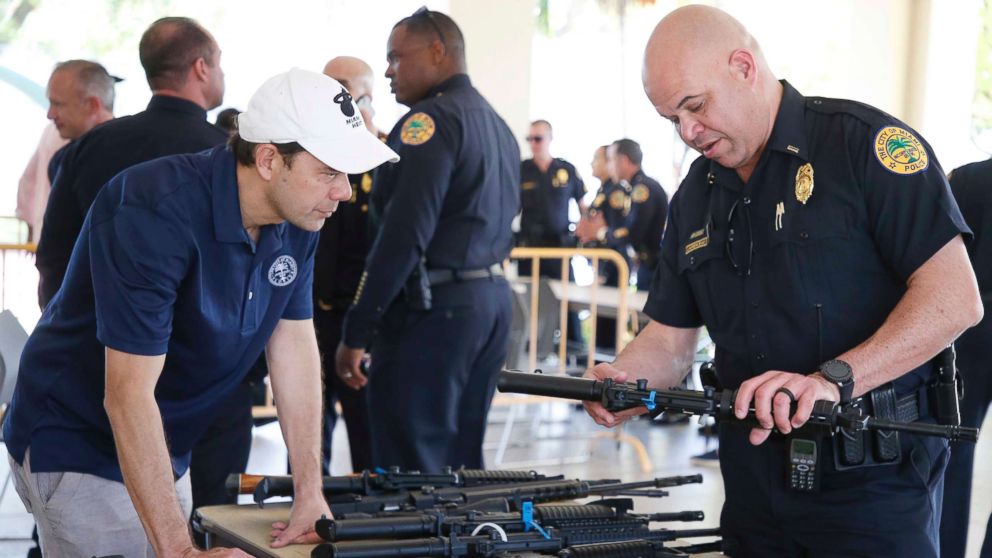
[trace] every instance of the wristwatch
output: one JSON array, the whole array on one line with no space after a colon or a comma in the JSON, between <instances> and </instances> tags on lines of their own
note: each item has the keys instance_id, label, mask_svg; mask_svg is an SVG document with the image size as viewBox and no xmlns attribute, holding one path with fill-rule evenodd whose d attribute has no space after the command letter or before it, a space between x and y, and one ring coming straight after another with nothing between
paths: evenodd
<instances>
[{"instance_id":1,"label":"wristwatch","mask_svg":"<svg viewBox=\"0 0 992 558\"><path fill-rule=\"evenodd\" d=\"M850 402L853 395L854 383L853 372L851 367L846 361L835 359L823 363L820 367L819 372L829 381L838 386L840 395L840 403L845 404Z\"/></svg>"}]
</instances>

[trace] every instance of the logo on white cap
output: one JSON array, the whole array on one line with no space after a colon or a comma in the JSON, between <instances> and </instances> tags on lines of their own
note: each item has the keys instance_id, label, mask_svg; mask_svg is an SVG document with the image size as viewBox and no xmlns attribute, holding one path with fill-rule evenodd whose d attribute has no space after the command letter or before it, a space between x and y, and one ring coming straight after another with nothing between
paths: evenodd
<instances>
[{"instance_id":1,"label":"logo on white cap","mask_svg":"<svg viewBox=\"0 0 992 558\"><path fill-rule=\"evenodd\" d=\"M360 112L356 111L351 94L338 82L323 74L296 69L271 77L258 89L249 102L247 110L238 117L239 135L248 142L281 144L297 142L313 156L333 169L350 174L361 174L388 161L395 162L399 160L399 156L365 128Z\"/></svg>"}]
</instances>

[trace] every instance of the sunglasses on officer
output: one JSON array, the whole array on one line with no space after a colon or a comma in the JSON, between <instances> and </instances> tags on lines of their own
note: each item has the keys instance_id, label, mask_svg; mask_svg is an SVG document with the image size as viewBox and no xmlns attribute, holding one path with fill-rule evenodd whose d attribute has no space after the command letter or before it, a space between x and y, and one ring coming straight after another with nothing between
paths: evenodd
<instances>
[{"instance_id":1,"label":"sunglasses on officer","mask_svg":"<svg viewBox=\"0 0 992 558\"><path fill-rule=\"evenodd\" d=\"M421 6L409 17L414 18L426 18L434 30L437 34L442 45L447 47L444 35L440 27L435 20L432 12L425 6Z\"/></svg>"},{"instance_id":2,"label":"sunglasses on officer","mask_svg":"<svg viewBox=\"0 0 992 558\"><path fill-rule=\"evenodd\" d=\"M525 138L528 143L540 143L544 141L546 137L537 135L538 136L532 135L530 135Z\"/></svg>"}]
</instances>

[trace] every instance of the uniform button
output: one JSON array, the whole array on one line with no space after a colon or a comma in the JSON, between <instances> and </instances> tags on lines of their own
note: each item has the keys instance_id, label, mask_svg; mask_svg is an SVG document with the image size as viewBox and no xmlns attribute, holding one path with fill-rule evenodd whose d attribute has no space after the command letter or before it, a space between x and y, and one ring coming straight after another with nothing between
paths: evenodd
<instances>
[{"instance_id":1,"label":"uniform button","mask_svg":"<svg viewBox=\"0 0 992 558\"><path fill-rule=\"evenodd\" d=\"M751 302L751 304L750 304L753 309L757 309L758 307L758 303L756 302Z\"/></svg>"},{"instance_id":2,"label":"uniform button","mask_svg":"<svg viewBox=\"0 0 992 558\"><path fill-rule=\"evenodd\" d=\"M743 203L746 205L750 204L751 199L747 196L746 196L742 198Z\"/></svg>"},{"instance_id":3,"label":"uniform button","mask_svg":"<svg viewBox=\"0 0 992 558\"><path fill-rule=\"evenodd\" d=\"M749 335L752 340L756 340L757 339L757 335L753 333Z\"/></svg>"},{"instance_id":4,"label":"uniform button","mask_svg":"<svg viewBox=\"0 0 992 558\"><path fill-rule=\"evenodd\" d=\"M249 301L253 299L253 292L251 291L249 291L248 295L248 299Z\"/></svg>"},{"instance_id":5,"label":"uniform button","mask_svg":"<svg viewBox=\"0 0 992 558\"><path fill-rule=\"evenodd\" d=\"M755 360L762 361L765 357L766 356L762 353L758 353L755 358L757 359Z\"/></svg>"},{"instance_id":6,"label":"uniform button","mask_svg":"<svg viewBox=\"0 0 992 558\"><path fill-rule=\"evenodd\" d=\"M695 260L695 258L694 257L690 257L690 265L693 265Z\"/></svg>"},{"instance_id":7,"label":"uniform button","mask_svg":"<svg viewBox=\"0 0 992 558\"><path fill-rule=\"evenodd\" d=\"M805 231L801 231L799 237L804 240L808 239L809 236L807 232Z\"/></svg>"}]
</instances>

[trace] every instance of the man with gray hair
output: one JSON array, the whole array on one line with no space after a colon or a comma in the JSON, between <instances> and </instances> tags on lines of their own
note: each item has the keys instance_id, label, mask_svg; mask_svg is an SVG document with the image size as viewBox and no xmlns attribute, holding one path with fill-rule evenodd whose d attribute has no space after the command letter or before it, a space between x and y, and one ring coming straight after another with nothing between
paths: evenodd
<instances>
[{"instance_id":1,"label":"man with gray hair","mask_svg":"<svg viewBox=\"0 0 992 558\"><path fill-rule=\"evenodd\" d=\"M47 94L50 103L47 116L53 123L44 132L37 148L19 182L18 189L16 215L28 224L31 240L38 241L51 185L66 150L67 142L77 139L96 126L113 118L113 108L115 96L115 84L120 79L110 75L101 64L87 60L75 59L58 63L48 81Z\"/></svg>"}]
</instances>

